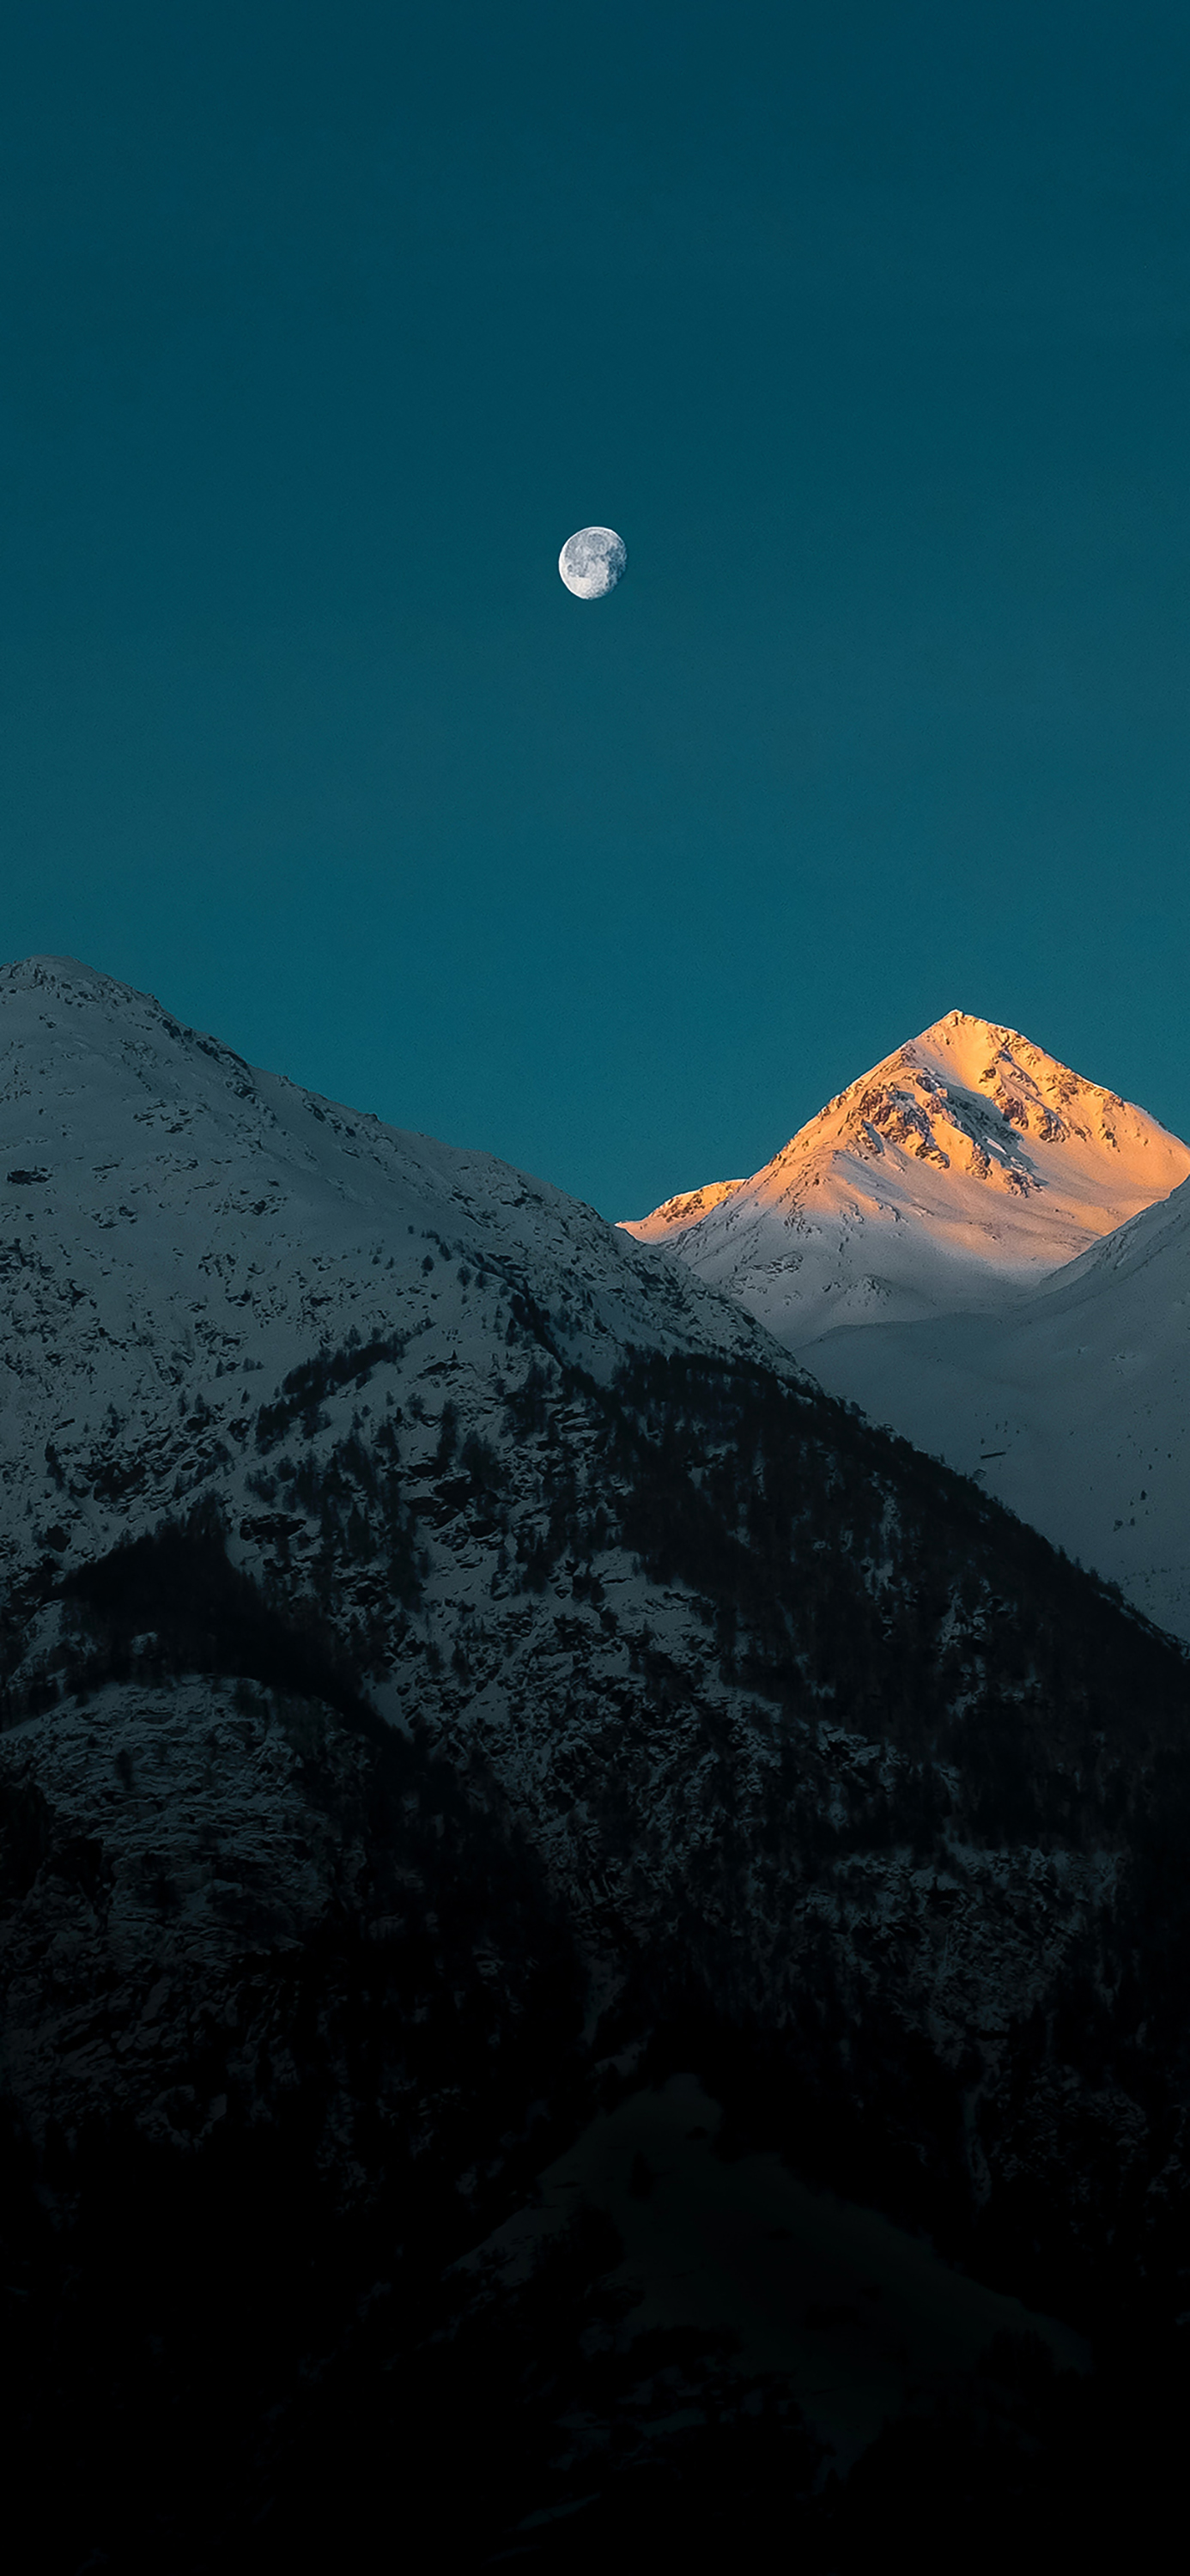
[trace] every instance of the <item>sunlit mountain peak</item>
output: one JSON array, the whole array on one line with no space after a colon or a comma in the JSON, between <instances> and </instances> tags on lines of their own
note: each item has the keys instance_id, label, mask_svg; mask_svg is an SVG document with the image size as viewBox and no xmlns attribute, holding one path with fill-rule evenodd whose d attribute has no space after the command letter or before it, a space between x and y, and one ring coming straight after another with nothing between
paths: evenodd
<instances>
[{"instance_id":1,"label":"sunlit mountain peak","mask_svg":"<svg viewBox=\"0 0 1190 2576\"><path fill-rule=\"evenodd\" d=\"M667 1201L626 1230L672 1250L705 1279L733 1293L789 1347L801 1349L842 1324L898 1320L995 1304L1024 1291L1190 1177L1190 1149L1143 1110L1073 1071L1017 1030L953 1009L842 1090L751 1179L709 1185Z\"/></svg>"}]
</instances>

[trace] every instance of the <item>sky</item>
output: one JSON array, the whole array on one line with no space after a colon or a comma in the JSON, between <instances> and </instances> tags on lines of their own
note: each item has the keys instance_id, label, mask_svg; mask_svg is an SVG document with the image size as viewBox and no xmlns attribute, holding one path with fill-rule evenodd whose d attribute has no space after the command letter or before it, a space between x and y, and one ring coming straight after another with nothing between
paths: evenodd
<instances>
[{"instance_id":1,"label":"sky","mask_svg":"<svg viewBox=\"0 0 1190 2576\"><path fill-rule=\"evenodd\" d=\"M262 1064L396 1124L491 1150L618 1218L701 1181L753 1171L840 1087L951 1007L1005 1022L1190 1136L1190 194L1190 14L1170 0L431 0L26 0L0 16L0 954L73 953ZM611 598L577 602L557 578L559 545L587 521L622 532L629 571Z\"/></svg>"}]
</instances>

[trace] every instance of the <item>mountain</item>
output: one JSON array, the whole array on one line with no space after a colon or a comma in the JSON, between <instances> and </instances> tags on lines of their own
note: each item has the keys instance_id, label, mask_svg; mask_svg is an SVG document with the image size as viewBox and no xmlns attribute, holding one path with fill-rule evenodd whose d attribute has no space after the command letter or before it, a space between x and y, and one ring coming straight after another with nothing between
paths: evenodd
<instances>
[{"instance_id":1,"label":"mountain","mask_svg":"<svg viewBox=\"0 0 1190 2576\"><path fill-rule=\"evenodd\" d=\"M1190 1640L1190 1186L1183 1184L1004 1312L841 1331L819 1345L813 1357L823 1383L981 1483L1070 1554L1114 1581L1151 1619Z\"/></svg>"},{"instance_id":2,"label":"mountain","mask_svg":"<svg viewBox=\"0 0 1190 2576\"><path fill-rule=\"evenodd\" d=\"M829 1388L986 1487L1174 1633L1190 1637L1190 1407L1185 1366L1190 1150L1140 1110L1078 1077L1015 1032L953 1012L829 1103L760 1175L677 1197L626 1230L663 1248L746 1307Z\"/></svg>"},{"instance_id":3,"label":"mountain","mask_svg":"<svg viewBox=\"0 0 1190 2576\"><path fill-rule=\"evenodd\" d=\"M640 1241L662 1246L701 1278L731 1294L791 1350L801 1351L837 1329L1004 1305L1190 1177L1190 1150L1144 1112L1070 1071L1018 1033L955 1011L888 1057L831 1101L752 1179L711 1185L675 1198L625 1228Z\"/></svg>"},{"instance_id":4,"label":"mountain","mask_svg":"<svg viewBox=\"0 0 1190 2576\"><path fill-rule=\"evenodd\" d=\"M665 2485L692 2420L701 2459L748 2459L754 2418L777 2492L812 2517L818 2461L790 2393L747 2381L717 2341L635 2325L610 2220L580 2211L555 2264L489 2318L457 2270L520 2207L600 2104L693 2072L741 2138L889 2210L1075 2323L1148 2299L1164 2333L1185 2301L1190 1943L1182 1860L1190 1816L1190 1680L1181 1654L977 1487L837 1403L730 1297L540 1182L301 1092L85 967L35 960L0 981L1 1245L8 1297L0 1492L0 1965L4 2002L0 2222L11 2300L8 2407L62 2566L262 2566L368 2531L394 2491L410 2523L431 2512L458 2564L525 2547L639 2468ZM1041 2440L1020 2354L1005 2439L1016 2462ZM444 2420L473 2445L447 2490L439 2474ZM997 2450L980 2493L1013 2492Z\"/></svg>"},{"instance_id":5,"label":"mountain","mask_svg":"<svg viewBox=\"0 0 1190 2576\"><path fill-rule=\"evenodd\" d=\"M0 1261L9 1318L0 1400L5 1482L0 1518L0 1565L11 1578L50 1551L66 1566L227 1476L241 1509L249 1506L241 1468L263 1378L270 1388L325 1347L412 1344L419 1373L469 1376L499 1364L513 1308L527 1297L551 1308L563 1347L596 1376L606 1376L628 1347L771 1351L748 1318L635 1247L590 1210L491 1158L394 1130L259 1070L213 1039L185 1029L154 1001L69 960L35 959L0 972Z\"/></svg>"}]
</instances>

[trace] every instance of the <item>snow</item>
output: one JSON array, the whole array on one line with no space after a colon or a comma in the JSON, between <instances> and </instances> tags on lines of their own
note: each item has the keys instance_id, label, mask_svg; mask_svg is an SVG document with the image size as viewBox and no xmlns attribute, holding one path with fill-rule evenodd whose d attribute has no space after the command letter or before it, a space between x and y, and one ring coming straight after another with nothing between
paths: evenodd
<instances>
[{"instance_id":1,"label":"snow","mask_svg":"<svg viewBox=\"0 0 1190 2576\"><path fill-rule=\"evenodd\" d=\"M738 1298L789 1349L801 1352L841 1326L895 1322L998 1305L1017 1296L1190 1177L1190 1149L1142 1110L1084 1079L1012 1030L954 1010L851 1085L803 1128L765 1168L747 1181L712 1184L673 1200L624 1228L639 1240L662 1245L703 1279Z\"/></svg>"},{"instance_id":2,"label":"snow","mask_svg":"<svg viewBox=\"0 0 1190 2576\"><path fill-rule=\"evenodd\" d=\"M744 1185L739 1178L728 1182L704 1184L692 1191L680 1193L664 1202L646 1219L625 1224L624 1230L631 1233L640 1241L663 1242L672 1234L693 1226Z\"/></svg>"},{"instance_id":3,"label":"snow","mask_svg":"<svg viewBox=\"0 0 1190 2576\"><path fill-rule=\"evenodd\" d=\"M551 1314L569 1358L606 1380L629 1346L775 1353L746 1315L576 1201L487 1155L398 1130L248 1065L226 1045L182 1026L154 1000L69 959L37 958L0 970L0 1263L7 1317L0 1382L0 1562L11 1572L52 1545L91 1554L178 1504L237 1443L285 1373L320 1349L399 1336L416 1339L419 1370L462 1364L489 1376L502 1363L511 1298L525 1292ZM492 1293L468 1300L459 1270L482 1268Z\"/></svg>"},{"instance_id":4,"label":"snow","mask_svg":"<svg viewBox=\"0 0 1190 2576\"><path fill-rule=\"evenodd\" d=\"M506 1329L518 1293L548 1311L567 1357L606 1380L629 1346L733 1351L789 1368L752 1315L802 1354L823 1383L987 1485L1071 1552L1116 1579L1147 1614L1190 1636L1189 1150L1144 1114L1074 1075L1015 1034L954 1013L842 1094L753 1181L719 1184L668 1203L640 1228L647 1242L487 1155L399 1131L259 1070L125 986L68 960L37 959L0 971L0 1253L7 1321L0 1373L0 1560L11 1579L56 1551L66 1565L179 1508L214 1475L234 1514L260 1515L246 1475L259 1462L248 1430L291 1368L352 1335L409 1348L401 1382L418 1379L431 1399L421 1444L431 1454L445 1369L460 1408L509 1369Z\"/></svg>"},{"instance_id":5,"label":"snow","mask_svg":"<svg viewBox=\"0 0 1190 2576\"><path fill-rule=\"evenodd\" d=\"M811 1364L823 1384L981 1483L1070 1554L1118 1583L1137 1608L1175 1633L1190 1640L1190 1184L1185 1184L1053 1276L1027 1299L997 1313L840 1331L816 1345Z\"/></svg>"},{"instance_id":6,"label":"snow","mask_svg":"<svg viewBox=\"0 0 1190 2576\"><path fill-rule=\"evenodd\" d=\"M1068 1552L1120 1584L1129 1600L1160 1624L1190 1638L1190 1149L1140 1109L1075 1074L1016 1032L954 1011L832 1100L756 1177L675 1198L627 1229L739 1301L831 1391L981 1482Z\"/></svg>"},{"instance_id":7,"label":"snow","mask_svg":"<svg viewBox=\"0 0 1190 2576\"><path fill-rule=\"evenodd\" d=\"M730 1994L779 2024L820 1976L824 1949L857 2028L890 2008L948 2064L1011 2065L1011 2036L1084 1965L1110 1893L1115 1854L948 1845L925 1865L911 1844L852 1848L800 1880L773 1853L771 1826L793 1791L807 1820L845 1812L856 1774L895 1780L910 1758L820 1676L815 1704L788 1718L725 1665L708 1602L642 1567L613 1521L593 1585L577 1549L554 1551L539 1585L522 1576L567 1479L584 1515L609 1493L601 1406L561 1373L550 1347L605 1383L631 1347L741 1355L801 1385L798 1365L692 1268L490 1157L403 1133L252 1068L145 997L68 961L36 960L0 975L0 1255L9 1299L0 1388L0 1538L15 1664L2 1780L47 1807L57 1852L103 1849L102 1889L65 1896L47 1864L6 1925L9 2060L32 2126L127 2110L149 2135L207 2134L231 2081L270 2103L274 1987L253 1985L260 1956L281 1957L345 1904L368 1920L367 1848L340 1824L362 1742L324 1710L330 1803L302 1770L319 1703L236 1686L235 1674L154 1676L151 1638L123 1681L89 1678L66 1574L204 1500L277 1615L330 1624L385 1718L427 1739L506 1803L561 1899L590 1972L590 2014L622 1991L626 1960L661 1955L696 1903L708 1960L731 1956ZM498 1448L498 1497L457 1493L446 1432ZM401 1531L418 1552L407 1604L381 1522L392 1459ZM361 1367L324 1370L308 1407L283 1382L356 1335ZM195 2028L231 2033L209 2100L192 2077ZM539 1432L511 1399L549 1387Z\"/></svg>"}]
</instances>

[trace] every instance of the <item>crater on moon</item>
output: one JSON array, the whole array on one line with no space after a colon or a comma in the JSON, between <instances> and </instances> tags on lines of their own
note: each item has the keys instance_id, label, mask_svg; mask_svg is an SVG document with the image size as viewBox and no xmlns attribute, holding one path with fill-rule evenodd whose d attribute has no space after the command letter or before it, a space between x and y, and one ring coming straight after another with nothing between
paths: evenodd
<instances>
[{"instance_id":1,"label":"crater on moon","mask_svg":"<svg viewBox=\"0 0 1190 2576\"><path fill-rule=\"evenodd\" d=\"M574 596L584 599L596 599L607 595L619 582L627 565L627 550L623 540L614 530L601 526L589 526L573 534L564 544L559 557L559 573L564 584Z\"/></svg>"}]
</instances>

